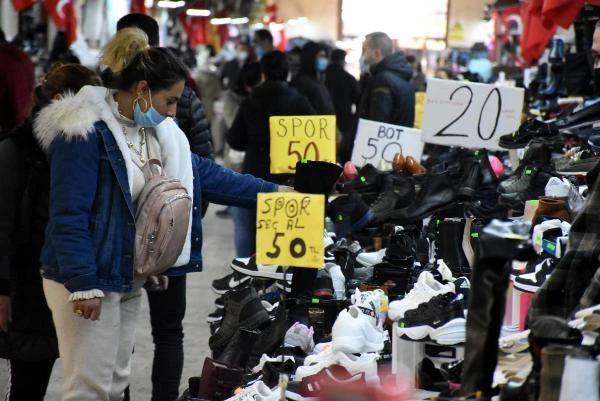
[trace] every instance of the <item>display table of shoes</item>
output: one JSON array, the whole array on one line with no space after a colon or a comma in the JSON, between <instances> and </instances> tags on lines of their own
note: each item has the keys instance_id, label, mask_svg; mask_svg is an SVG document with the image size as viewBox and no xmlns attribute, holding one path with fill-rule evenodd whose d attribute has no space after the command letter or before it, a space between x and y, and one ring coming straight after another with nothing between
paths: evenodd
<instances>
[{"instance_id":1,"label":"display table of shoes","mask_svg":"<svg viewBox=\"0 0 600 401\"><path fill-rule=\"evenodd\" d=\"M418 364L426 357L432 360L437 367L442 363L464 358L464 329L463 332L463 341L459 343L451 345L442 345L436 342L429 340L422 340L416 341L403 338L401 333L399 333L397 324L394 324L392 335L392 373L396 375L398 381L405 382L409 384L411 388L415 387L418 374Z\"/></svg>"}]
</instances>

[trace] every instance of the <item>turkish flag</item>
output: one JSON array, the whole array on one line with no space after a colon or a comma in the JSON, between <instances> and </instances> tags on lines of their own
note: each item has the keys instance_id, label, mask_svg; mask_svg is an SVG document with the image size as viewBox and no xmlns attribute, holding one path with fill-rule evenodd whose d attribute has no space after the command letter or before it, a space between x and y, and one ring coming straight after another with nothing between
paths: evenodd
<instances>
[{"instance_id":1,"label":"turkish flag","mask_svg":"<svg viewBox=\"0 0 600 401\"><path fill-rule=\"evenodd\" d=\"M571 25L584 5L585 0L544 0L542 15L546 18L556 23L566 29Z\"/></svg>"},{"instance_id":2,"label":"turkish flag","mask_svg":"<svg viewBox=\"0 0 600 401\"><path fill-rule=\"evenodd\" d=\"M72 44L76 40L77 30L77 17L74 2L76 0L44 0L44 4L46 11L60 31L66 31L68 44Z\"/></svg>"},{"instance_id":3,"label":"turkish flag","mask_svg":"<svg viewBox=\"0 0 600 401\"><path fill-rule=\"evenodd\" d=\"M15 10L18 12L25 10L31 7L35 4L36 0L12 0L12 4Z\"/></svg>"},{"instance_id":4,"label":"turkish flag","mask_svg":"<svg viewBox=\"0 0 600 401\"><path fill-rule=\"evenodd\" d=\"M523 26L523 33L521 37L521 55L528 64L534 63L543 53L548 43L556 31L557 25L543 16L541 12L543 5L543 0L532 0L523 4L521 11Z\"/></svg>"}]
</instances>

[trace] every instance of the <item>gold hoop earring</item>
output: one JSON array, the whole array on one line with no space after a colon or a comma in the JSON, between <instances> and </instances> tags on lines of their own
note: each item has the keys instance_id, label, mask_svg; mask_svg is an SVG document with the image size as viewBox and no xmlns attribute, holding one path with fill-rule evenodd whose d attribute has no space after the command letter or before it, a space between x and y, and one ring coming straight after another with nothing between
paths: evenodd
<instances>
[{"instance_id":1,"label":"gold hoop earring","mask_svg":"<svg viewBox=\"0 0 600 401\"><path fill-rule=\"evenodd\" d=\"M144 106L142 109L140 105L140 107L142 110L142 112L146 112L149 109L148 104L148 103L143 97L139 96L133 101L133 109L135 112L135 107L136 103L139 103L139 99L143 100L144 102Z\"/></svg>"}]
</instances>

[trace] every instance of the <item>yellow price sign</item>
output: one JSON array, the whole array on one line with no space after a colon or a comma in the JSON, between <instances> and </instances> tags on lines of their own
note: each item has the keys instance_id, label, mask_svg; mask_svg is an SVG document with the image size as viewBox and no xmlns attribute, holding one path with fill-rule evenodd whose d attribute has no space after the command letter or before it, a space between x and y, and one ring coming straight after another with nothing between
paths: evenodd
<instances>
[{"instance_id":1,"label":"yellow price sign","mask_svg":"<svg viewBox=\"0 0 600 401\"><path fill-rule=\"evenodd\" d=\"M271 116L269 121L270 125L270 173L275 174L287 174L295 172L296 163L301 160L324 161L335 163L336 157L336 120L335 115L321 115L319 116Z\"/></svg>"},{"instance_id":2,"label":"yellow price sign","mask_svg":"<svg viewBox=\"0 0 600 401\"><path fill-rule=\"evenodd\" d=\"M415 109L414 128L418 128L418 129L422 128L423 122L423 117L425 108L426 96L426 92L415 92Z\"/></svg>"},{"instance_id":3,"label":"yellow price sign","mask_svg":"<svg viewBox=\"0 0 600 401\"><path fill-rule=\"evenodd\" d=\"M323 267L324 249L324 215L325 199L323 195L295 193L259 193L257 203L256 262L259 264L319 268Z\"/></svg>"}]
</instances>

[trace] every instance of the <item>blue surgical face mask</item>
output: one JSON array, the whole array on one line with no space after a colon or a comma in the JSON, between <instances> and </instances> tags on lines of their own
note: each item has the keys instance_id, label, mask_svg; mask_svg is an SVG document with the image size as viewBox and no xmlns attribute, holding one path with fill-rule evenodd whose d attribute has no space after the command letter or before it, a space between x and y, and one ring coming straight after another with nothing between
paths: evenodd
<instances>
[{"instance_id":1,"label":"blue surgical face mask","mask_svg":"<svg viewBox=\"0 0 600 401\"><path fill-rule=\"evenodd\" d=\"M255 48L255 52L258 58L260 59L265 54L265 50L260 46L256 46Z\"/></svg>"},{"instance_id":2,"label":"blue surgical face mask","mask_svg":"<svg viewBox=\"0 0 600 401\"><path fill-rule=\"evenodd\" d=\"M324 72L326 69L328 65L328 59L326 58L320 57L318 58L317 58L315 67L318 72Z\"/></svg>"},{"instance_id":3,"label":"blue surgical face mask","mask_svg":"<svg viewBox=\"0 0 600 401\"><path fill-rule=\"evenodd\" d=\"M150 89L149 88L150 102L150 106L147 111L142 111L138 101L134 101L134 121L142 127L147 128L154 128L166 119L166 116L161 114L153 107L152 102Z\"/></svg>"}]
</instances>

